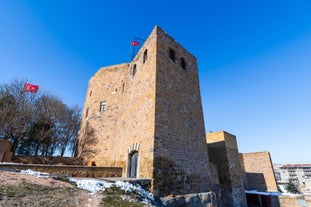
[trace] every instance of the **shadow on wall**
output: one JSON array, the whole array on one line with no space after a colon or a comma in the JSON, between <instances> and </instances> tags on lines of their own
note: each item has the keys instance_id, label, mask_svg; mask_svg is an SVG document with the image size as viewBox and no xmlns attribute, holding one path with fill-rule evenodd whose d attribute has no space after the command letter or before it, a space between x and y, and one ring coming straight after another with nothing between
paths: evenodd
<instances>
[{"instance_id":1,"label":"shadow on wall","mask_svg":"<svg viewBox=\"0 0 311 207\"><path fill-rule=\"evenodd\" d=\"M247 203L248 207L280 207L280 204L279 197L274 195L270 194L266 191L268 190L263 173L249 173L245 172L247 180L246 189L249 190L254 190L258 192L250 193L246 193L246 195Z\"/></svg>"},{"instance_id":2,"label":"shadow on wall","mask_svg":"<svg viewBox=\"0 0 311 207\"><path fill-rule=\"evenodd\" d=\"M90 160L95 157L96 153L97 155L97 149L94 147L98 144L98 140L95 135L95 129L88 124L87 124L84 129L82 133L81 133L77 142L77 153L76 157L80 158L81 156L83 159L84 160Z\"/></svg>"},{"instance_id":3,"label":"shadow on wall","mask_svg":"<svg viewBox=\"0 0 311 207\"><path fill-rule=\"evenodd\" d=\"M278 196L265 195L253 194L246 194L247 202L248 207L280 207L280 203L279 198Z\"/></svg>"},{"instance_id":4,"label":"shadow on wall","mask_svg":"<svg viewBox=\"0 0 311 207\"><path fill-rule=\"evenodd\" d=\"M267 191L267 187L264 175L263 173L250 173L246 172L246 178L248 182L247 183L245 187L248 190L255 190L260 191L262 192Z\"/></svg>"}]
</instances>

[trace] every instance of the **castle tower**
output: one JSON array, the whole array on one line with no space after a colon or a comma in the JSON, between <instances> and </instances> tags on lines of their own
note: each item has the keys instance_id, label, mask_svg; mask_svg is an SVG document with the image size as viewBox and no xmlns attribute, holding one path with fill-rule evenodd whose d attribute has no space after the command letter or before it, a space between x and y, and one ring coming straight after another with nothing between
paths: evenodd
<instances>
[{"instance_id":1,"label":"castle tower","mask_svg":"<svg viewBox=\"0 0 311 207\"><path fill-rule=\"evenodd\" d=\"M217 167L219 181L218 182L222 190L221 193L221 201L223 206L233 206L246 207L247 205L244 186L243 177L244 172L241 165L240 156L238 149L236 138L235 136L227 132L223 131L219 131L206 134L206 140L208 145L209 155L210 162L214 163Z\"/></svg>"},{"instance_id":2,"label":"castle tower","mask_svg":"<svg viewBox=\"0 0 311 207\"><path fill-rule=\"evenodd\" d=\"M150 178L152 182L151 191L160 196L171 194L180 194L209 191L210 187L210 171L208 161L208 154L206 142L198 75L197 59L175 41L160 28L156 26L135 57L130 63L101 68L89 81L79 137L78 155L82 156L85 160L94 160L97 166L114 166L123 168L123 177Z\"/></svg>"}]
</instances>

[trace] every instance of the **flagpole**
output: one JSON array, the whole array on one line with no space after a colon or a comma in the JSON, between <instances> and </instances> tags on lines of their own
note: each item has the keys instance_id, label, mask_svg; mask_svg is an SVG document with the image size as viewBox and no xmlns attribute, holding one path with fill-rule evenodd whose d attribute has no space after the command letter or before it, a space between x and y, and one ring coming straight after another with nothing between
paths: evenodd
<instances>
[{"instance_id":1,"label":"flagpole","mask_svg":"<svg viewBox=\"0 0 311 207\"><path fill-rule=\"evenodd\" d=\"M144 42L146 40L141 38L135 37L134 36L132 43L132 61L134 59L135 55L135 46L137 46L139 44L138 41ZM136 41L137 43L138 44L135 43ZM136 45L133 44L134 42L135 44Z\"/></svg>"},{"instance_id":2,"label":"flagpole","mask_svg":"<svg viewBox=\"0 0 311 207\"><path fill-rule=\"evenodd\" d=\"M134 50L135 46L132 46L132 61L134 57Z\"/></svg>"},{"instance_id":3,"label":"flagpole","mask_svg":"<svg viewBox=\"0 0 311 207\"><path fill-rule=\"evenodd\" d=\"M134 36L134 40L137 40L144 41L146 40L141 38L135 37Z\"/></svg>"}]
</instances>

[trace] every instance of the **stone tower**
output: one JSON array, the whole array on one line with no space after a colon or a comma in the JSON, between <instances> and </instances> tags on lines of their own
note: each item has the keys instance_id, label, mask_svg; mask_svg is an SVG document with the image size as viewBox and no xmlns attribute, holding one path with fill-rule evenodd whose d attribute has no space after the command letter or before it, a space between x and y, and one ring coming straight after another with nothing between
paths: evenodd
<instances>
[{"instance_id":1,"label":"stone tower","mask_svg":"<svg viewBox=\"0 0 311 207\"><path fill-rule=\"evenodd\" d=\"M222 189L221 194L221 201L223 206L247 207L243 178L244 172L241 165L240 156L238 149L237 141L235 136L229 133L224 131L214 132L206 134L206 139L208 146L208 150L210 162L216 164L218 172L218 183Z\"/></svg>"},{"instance_id":2,"label":"stone tower","mask_svg":"<svg viewBox=\"0 0 311 207\"><path fill-rule=\"evenodd\" d=\"M123 177L151 178L151 191L157 195L162 196L170 194L180 194L209 191L210 187L210 173L200 92L198 74L197 59L160 28L156 26L143 45L133 60L129 63L105 67L100 69L89 81L79 137L78 154L88 161L95 161L97 166L114 166L123 168Z\"/></svg>"}]
</instances>

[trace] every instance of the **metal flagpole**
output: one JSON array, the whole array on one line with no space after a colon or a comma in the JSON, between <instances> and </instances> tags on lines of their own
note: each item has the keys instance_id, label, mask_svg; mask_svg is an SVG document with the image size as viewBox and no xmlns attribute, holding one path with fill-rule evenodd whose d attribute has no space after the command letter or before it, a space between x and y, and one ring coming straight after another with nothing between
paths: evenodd
<instances>
[{"instance_id":1,"label":"metal flagpole","mask_svg":"<svg viewBox=\"0 0 311 207\"><path fill-rule=\"evenodd\" d=\"M134 59L135 55L135 47L139 45L140 44L139 41L142 42L144 42L146 40L141 38L135 37L134 36L132 43L132 48L133 46L132 53L132 61Z\"/></svg>"}]
</instances>

